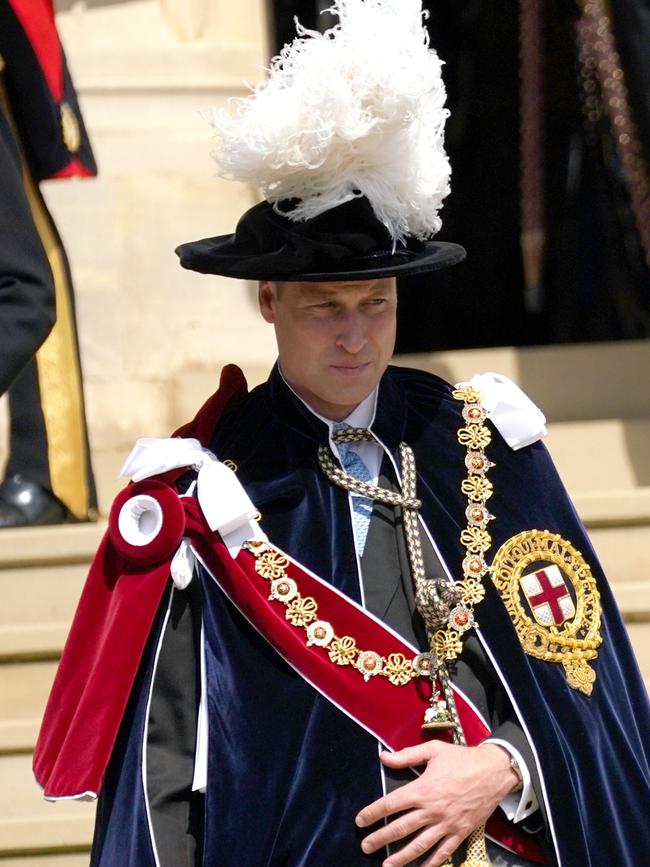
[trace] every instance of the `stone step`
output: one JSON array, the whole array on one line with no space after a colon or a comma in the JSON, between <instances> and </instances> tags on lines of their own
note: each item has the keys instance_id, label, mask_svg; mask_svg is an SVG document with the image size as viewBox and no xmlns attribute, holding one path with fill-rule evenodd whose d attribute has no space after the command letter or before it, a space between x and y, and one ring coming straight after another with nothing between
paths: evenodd
<instances>
[{"instance_id":1,"label":"stone step","mask_svg":"<svg viewBox=\"0 0 650 867\"><path fill-rule=\"evenodd\" d=\"M646 448L650 440L650 418L615 419L550 422L545 440L565 485L574 498L590 497L595 492L626 492L619 500L625 500L628 489L634 491L645 486L650 492L650 449ZM126 480L117 475L133 443L121 449L97 450L93 455L101 512L107 514L115 496L126 485Z\"/></svg>"},{"instance_id":2,"label":"stone step","mask_svg":"<svg viewBox=\"0 0 650 867\"><path fill-rule=\"evenodd\" d=\"M650 575L650 526L635 526L628 527L597 527L589 531L590 537L603 568L617 594L626 594L620 596L620 604L624 612L643 608L646 612L650 606L650 589L646 576Z\"/></svg>"},{"instance_id":3,"label":"stone step","mask_svg":"<svg viewBox=\"0 0 650 867\"><path fill-rule=\"evenodd\" d=\"M569 450L563 448L557 436L557 426L552 429L549 445L578 512L587 528L650 527L650 478L642 484L633 478L622 479L633 484L607 484L600 475L587 474L586 459L579 461L579 456L569 460ZM0 570L13 572L7 582L14 582L21 571L34 567L78 566L89 563L106 529L106 520L91 524L66 524L48 527L10 529L0 530ZM647 424L648 443L650 443L650 420ZM581 484L576 483L575 476L582 476ZM113 493L118 492L123 486L121 481ZM576 470L575 463L582 463L582 468ZM4 622L0 610L0 626ZM565 465L564 470L559 466L562 461ZM566 480L573 475L575 481Z\"/></svg>"},{"instance_id":4,"label":"stone step","mask_svg":"<svg viewBox=\"0 0 650 867\"><path fill-rule=\"evenodd\" d=\"M70 867L80 867L87 864L87 849L92 838L94 807L93 803L64 801L52 804L43 800L31 774L30 755L0 755L0 778L4 781L0 793L0 867ZM638 652L645 652L646 658L650 657L650 625L646 624L640 627L633 623L630 632ZM29 853L29 858L10 857L19 852ZM650 670L645 669L646 683L650 683ZM68 852L55 857L52 853Z\"/></svg>"},{"instance_id":5,"label":"stone step","mask_svg":"<svg viewBox=\"0 0 650 867\"><path fill-rule=\"evenodd\" d=\"M38 565L71 564L88 563L93 555L106 528L106 522L67 524L51 526L9 529L3 529L0 533L0 569Z\"/></svg>"},{"instance_id":6,"label":"stone step","mask_svg":"<svg viewBox=\"0 0 650 867\"><path fill-rule=\"evenodd\" d=\"M35 856L0 857L0 867L88 867L89 859L89 849L85 847L83 851L79 853L66 853L60 854L44 852Z\"/></svg>"},{"instance_id":7,"label":"stone step","mask_svg":"<svg viewBox=\"0 0 650 867\"><path fill-rule=\"evenodd\" d=\"M41 657L54 654L61 648L61 640L72 618L88 568L87 562L74 564L40 565L35 564L20 568L8 568L0 570L0 590L3 600L3 605L0 610L0 657L37 655Z\"/></svg>"},{"instance_id":8,"label":"stone step","mask_svg":"<svg viewBox=\"0 0 650 867\"><path fill-rule=\"evenodd\" d=\"M0 678L2 685L0 693L0 753L21 752L28 752L33 749L38 732L46 700L56 672L57 661L24 661L0 664Z\"/></svg>"},{"instance_id":9,"label":"stone step","mask_svg":"<svg viewBox=\"0 0 650 867\"><path fill-rule=\"evenodd\" d=\"M402 366L419 368L437 374L449 382L456 383L471 378L474 374L491 371L506 375L514 381L539 405L549 421L650 418L650 342L646 340L620 342L609 342L528 347L494 347L397 356L396 362Z\"/></svg>"},{"instance_id":10,"label":"stone step","mask_svg":"<svg viewBox=\"0 0 650 867\"><path fill-rule=\"evenodd\" d=\"M584 491L571 497L582 520L593 536L593 531L600 528L635 527L643 528L650 527L650 486L636 488Z\"/></svg>"},{"instance_id":11,"label":"stone step","mask_svg":"<svg viewBox=\"0 0 650 867\"><path fill-rule=\"evenodd\" d=\"M543 399L530 393L548 415L548 432L545 442L555 461L563 481L574 497L581 497L591 492L633 489L650 486L650 450L646 447L650 440L650 409L636 403L636 415L632 414L633 406L617 405L616 409L624 409L627 415L569 420L555 417L548 410ZM117 476L126 457L138 436L164 436L190 418L215 387L215 377L213 372L197 370L189 374L174 404L176 410L173 421L166 430L153 430L145 426L122 437L118 445L102 446L93 450L93 464L101 513L106 515L116 494L125 486L126 480ZM6 457L0 444L0 462ZM586 413L591 405L583 407Z\"/></svg>"},{"instance_id":12,"label":"stone step","mask_svg":"<svg viewBox=\"0 0 650 867\"><path fill-rule=\"evenodd\" d=\"M56 672L57 662L17 663L0 665L0 679L2 686L0 697L0 755L30 752L34 747L44 706ZM627 618L627 628L644 678L650 686L650 618L647 611L647 603L644 603L643 619L638 619L635 613ZM650 585L646 585L643 590L646 600L650 595ZM617 598L620 603L625 597L617 586Z\"/></svg>"},{"instance_id":13,"label":"stone step","mask_svg":"<svg viewBox=\"0 0 650 867\"><path fill-rule=\"evenodd\" d=\"M3 602L0 612L0 659L56 657L61 649L87 573L88 565L105 530L105 522L97 524L74 524L49 527L0 531L0 592Z\"/></svg>"},{"instance_id":14,"label":"stone step","mask_svg":"<svg viewBox=\"0 0 650 867\"><path fill-rule=\"evenodd\" d=\"M627 630L630 637L641 672L646 684L649 693L650 695L650 622L627 622Z\"/></svg>"},{"instance_id":15,"label":"stone step","mask_svg":"<svg viewBox=\"0 0 650 867\"><path fill-rule=\"evenodd\" d=\"M61 801L54 803L47 802L42 798L31 771L31 757L27 755L0 755L0 778L3 782L0 792L0 856L14 856L20 853L36 857L42 852L70 851L77 854L86 849L91 842L95 804L88 802Z\"/></svg>"},{"instance_id":16,"label":"stone step","mask_svg":"<svg viewBox=\"0 0 650 867\"><path fill-rule=\"evenodd\" d=\"M56 662L85 576L87 565L104 530L106 523L10 531L0 534L0 589L7 604L0 614L0 771L4 785L0 791L0 867L78 867L87 864L94 805L65 802L49 804L43 801L31 775L29 753L33 747L42 710L56 667ZM650 493L647 489L584 493L576 497L577 507L590 527L594 544L611 575L616 596L628 622L628 627L646 682L650 684L650 578L650 544Z\"/></svg>"},{"instance_id":17,"label":"stone step","mask_svg":"<svg viewBox=\"0 0 650 867\"><path fill-rule=\"evenodd\" d=\"M566 421L549 423L545 443L553 458L565 486L577 498L608 494L615 491L623 493L632 492L645 488L650 492L650 418L618 419L612 419L570 422ZM612 516L617 515L619 504L612 501Z\"/></svg>"}]
</instances>

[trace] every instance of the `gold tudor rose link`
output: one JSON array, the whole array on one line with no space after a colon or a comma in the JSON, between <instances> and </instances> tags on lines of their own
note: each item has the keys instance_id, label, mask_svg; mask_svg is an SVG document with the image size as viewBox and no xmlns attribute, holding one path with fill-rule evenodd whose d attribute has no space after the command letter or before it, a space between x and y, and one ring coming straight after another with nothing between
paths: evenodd
<instances>
[{"instance_id":1,"label":"gold tudor rose link","mask_svg":"<svg viewBox=\"0 0 650 867\"><path fill-rule=\"evenodd\" d=\"M282 603L286 606L285 618L295 626L305 629L308 647L314 645L325 649L331 661L337 665L351 665L361 674L367 683L370 678L378 675L387 678L392 685L401 686L408 684L414 677L430 676L433 661L430 653L422 653L411 659L398 652L384 656L372 650L364 650L358 647L355 639L349 635L337 636L330 622L318 619L318 604L313 597L300 595L296 581L287 575L288 558L276 551L268 543L249 541L244 546L255 556L255 570L272 585L269 599Z\"/></svg>"}]
</instances>

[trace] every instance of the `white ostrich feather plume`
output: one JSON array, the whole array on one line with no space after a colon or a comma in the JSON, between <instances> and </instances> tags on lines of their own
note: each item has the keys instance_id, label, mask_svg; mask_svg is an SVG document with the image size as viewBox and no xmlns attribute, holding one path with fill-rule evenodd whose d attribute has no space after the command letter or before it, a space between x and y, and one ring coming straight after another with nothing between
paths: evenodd
<instances>
[{"instance_id":1,"label":"white ostrich feather plume","mask_svg":"<svg viewBox=\"0 0 650 867\"><path fill-rule=\"evenodd\" d=\"M268 79L248 97L235 100L234 116L222 110L212 113L219 144L215 157L222 176L256 185L275 208L281 200L296 199L300 202L288 215L294 221L308 220L361 194L365 196L396 242L411 236L424 240L437 233L441 224L438 212L449 189L450 166L443 145L446 110L440 58L429 48L419 0L335 0L330 11L338 16L340 23L322 35L298 26L298 37L272 60Z\"/></svg>"}]
</instances>

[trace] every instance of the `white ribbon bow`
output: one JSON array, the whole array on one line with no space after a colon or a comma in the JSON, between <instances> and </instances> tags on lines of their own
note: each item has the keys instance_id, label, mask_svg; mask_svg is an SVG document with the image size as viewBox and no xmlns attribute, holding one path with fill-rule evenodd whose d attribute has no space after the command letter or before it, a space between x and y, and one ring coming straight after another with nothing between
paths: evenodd
<instances>
[{"instance_id":1,"label":"white ribbon bow","mask_svg":"<svg viewBox=\"0 0 650 867\"><path fill-rule=\"evenodd\" d=\"M249 539L267 540L256 520L257 511L234 472L203 447L196 438L141 438L137 442L123 465L120 475L130 477L136 482L171 470L185 467L197 470L197 499L210 529L219 532L231 555L236 558L243 542ZM187 542L183 539L172 565L172 577L179 588L186 586L193 567L193 559L189 555Z\"/></svg>"},{"instance_id":2,"label":"white ribbon bow","mask_svg":"<svg viewBox=\"0 0 650 867\"><path fill-rule=\"evenodd\" d=\"M139 438L127 458L120 472L120 476L124 476L132 478L134 482L174 469L193 466L200 467L207 458L216 459L212 454L203 449L199 440L192 438Z\"/></svg>"},{"instance_id":3,"label":"white ribbon bow","mask_svg":"<svg viewBox=\"0 0 650 867\"><path fill-rule=\"evenodd\" d=\"M539 440L547 434L545 415L541 411L513 381L504 375L489 372L482 374L476 374L467 382L460 383L457 387L470 385L480 393L482 405L493 423L510 447L514 450L518 450Z\"/></svg>"}]
</instances>

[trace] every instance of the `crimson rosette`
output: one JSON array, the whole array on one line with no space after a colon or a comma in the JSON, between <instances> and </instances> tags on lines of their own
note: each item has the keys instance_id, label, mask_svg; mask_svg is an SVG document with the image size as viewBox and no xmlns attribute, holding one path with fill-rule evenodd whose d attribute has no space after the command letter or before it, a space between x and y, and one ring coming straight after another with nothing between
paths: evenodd
<instances>
[{"instance_id":1,"label":"crimson rosette","mask_svg":"<svg viewBox=\"0 0 650 867\"><path fill-rule=\"evenodd\" d=\"M181 499L174 489L158 480L149 479L129 486L116 497L109 516L109 536L116 550L126 560L136 564L155 564L170 560L178 548L186 527L185 513Z\"/></svg>"}]
</instances>

